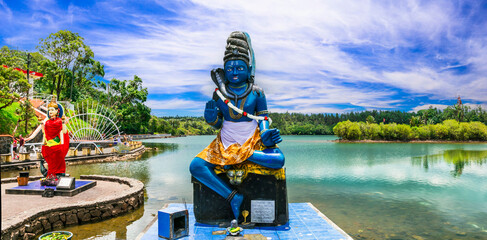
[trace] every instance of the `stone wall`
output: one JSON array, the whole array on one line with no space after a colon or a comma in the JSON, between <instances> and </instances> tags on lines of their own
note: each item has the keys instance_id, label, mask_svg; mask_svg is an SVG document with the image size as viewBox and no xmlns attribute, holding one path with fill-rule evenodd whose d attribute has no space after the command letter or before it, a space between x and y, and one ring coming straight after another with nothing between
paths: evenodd
<instances>
[{"instance_id":1,"label":"stone wall","mask_svg":"<svg viewBox=\"0 0 487 240\"><path fill-rule=\"evenodd\" d=\"M77 165L84 164L99 163L110 162L121 161L136 160L140 159L140 157L146 150L145 146L142 146L138 148L131 151L130 153L126 154L119 154L108 156L104 158L101 157L99 158L88 159L78 160L76 158L70 159L66 159L66 165ZM102 156L100 155L93 155L96 156Z\"/></svg>"},{"instance_id":2,"label":"stone wall","mask_svg":"<svg viewBox=\"0 0 487 240\"><path fill-rule=\"evenodd\" d=\"M11 136L0 136L0 154L6 154L10 153L11 145L11 144L13 140Z\"/></svg>"},{"instance_id":3,"label":"stone wall","mask_svg":"<svg viewBox=\"0 0 487 240\"><path fill-rule=\"evenodd\" d=\"M138 148L133 150L126 154L107 154L101 155L97 154L91 155L91 157L80 156L76 157L66 157L65 161L67 166L70 165L79 165L84 164L99 163L120 161L139 160L141 156L146 150L145 146L142 146ZM11 163L3 163L1 166L1 171L18 170L27 170L33 168L39 168L39 160L34 160L26 163L20 166L15 163L11 165Z\"/></svg>"},{"instance_id":4,"label":"stone wall","mask_svg":"<svg viewBox=\"0 0 487 240\"><path fill-rule=\"evenodd\" d=\"M139 207L144 204L143 183L135 179L105 176L88 175L90 176L81 175L80 179L90 180L107 181L116 182L127 185L131 187L124 197L109 199L104 201L59 208L54 208L47 211L40 212L18 223L13 225L6 229L2 229L1 238L6 240L15 239L34 239L36 235L45 232L57 230L69 226L100 221L118 216L131 211ZM15 182L15 178L9 179L2 179L2 183Z\"/></svg>"},{"instance_id":5,"label":"stone wall","mask_svg":"<svg viewBox=\"0 0 487 240\"><path fill-rule=\"evenodd\" d=\"M5 136L0 136L0 154L5 154L10 153L11 144L13 140L11 136L7 136L3 135ZM43 134L42 131L39 131L39 132L34 138L27 142L25 143L38 143L42 142L43 138Z\"/></svg>"},{"instance_id":6,"label":"stone wall","mask_svg":"<svg viewBox=\"0 0 487 240\"><path fill-rule=\"evenodd\" d=\"M28 143L41 143L43 140L44 135L43 131L39 131L37 135L34 138L27 142Z\"/></svg>"}]
</instances>

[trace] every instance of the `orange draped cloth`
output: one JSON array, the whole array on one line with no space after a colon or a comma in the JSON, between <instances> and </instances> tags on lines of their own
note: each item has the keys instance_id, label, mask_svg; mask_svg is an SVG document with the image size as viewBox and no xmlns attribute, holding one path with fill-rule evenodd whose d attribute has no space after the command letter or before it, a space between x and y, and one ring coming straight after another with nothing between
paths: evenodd
<instances>
[{"instance_id":1,"label":"orange draped cloth","mask_svg":"<svg viewBox=\"0 0 487 240\"><path fill-rule=\"evenodd\" d=\"M196 156L210 163L221 166L238 164L243 162L249 158L253 154L254 150L261 150L262 143L261 141L259 128L256 128L254 134L242 145L235 143L229 146L225 149L221 140L220 131L218 134L216 139L212 141L208 147L207 147L201 152Z\"/></svg>"},{"instance_id":2,"label":"orange draped cloth","mask_svg":"<svg viewBox=\"0 0 487 240\"><path fill-rule=\"evenodd\" d=\"M63 135L64 139L64 144L61 144L60 139L60 134L62 130L62 120L59 118L52 120L50 119L45 123L44 130L45 137L48 142L48 144L42 146L42 154L48 165L48 171L47 176L55 176L56 174L65 173L66 170L65 157L69 149L69 133L67 132Z\"/></svg>"}]
</instances>

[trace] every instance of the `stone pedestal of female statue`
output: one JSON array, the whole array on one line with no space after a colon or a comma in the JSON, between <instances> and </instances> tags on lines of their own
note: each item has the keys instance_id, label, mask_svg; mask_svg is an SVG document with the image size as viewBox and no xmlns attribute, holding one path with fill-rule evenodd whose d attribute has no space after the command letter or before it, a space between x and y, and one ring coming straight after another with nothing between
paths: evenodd
<instances>
[{"instance_id":1,"label":"stone pedestal of female statue","mask_svg":"<svg viewBox=\"0 0 487 240\"><path fill-rule=\"evenodd\" d=\"M195 186L194 201L196 221L215 224L222 222L230 222L233 218L244 221L266 218L258 221L263 224L276 225L283 225L288 221L287 202L284 166L284 155L276 144L282 141L279 130L269 128L270 123L264 91L254 84L255 61L249 35L244 32L233 32L228 39L224 59L224 69L216 69L211 72L212 78L217 86L212 100L207 102L204 115L207 123L220 130L216 139L206 148L193 159L190 168ZM250 212L249 219L240 215L242 211ZM272 213L261 213L270 209L273 204Z\"/></svg>"}]
</instances>

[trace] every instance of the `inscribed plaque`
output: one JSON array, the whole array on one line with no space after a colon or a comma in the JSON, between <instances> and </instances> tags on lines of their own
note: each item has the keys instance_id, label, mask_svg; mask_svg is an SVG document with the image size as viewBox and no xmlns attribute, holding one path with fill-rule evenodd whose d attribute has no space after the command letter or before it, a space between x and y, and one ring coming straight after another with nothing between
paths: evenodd
<instances>
[{"instance_id":1,"label":"inscribed plaque","mask_svg":"<svg viewBox=\"0 0 487 240\"><path fill-rule=\"evenodd\" d=\"M275 201L271 200L251 200L251 222L256 223L273 223L275 219Z\"/></svg>"}]
</instances>

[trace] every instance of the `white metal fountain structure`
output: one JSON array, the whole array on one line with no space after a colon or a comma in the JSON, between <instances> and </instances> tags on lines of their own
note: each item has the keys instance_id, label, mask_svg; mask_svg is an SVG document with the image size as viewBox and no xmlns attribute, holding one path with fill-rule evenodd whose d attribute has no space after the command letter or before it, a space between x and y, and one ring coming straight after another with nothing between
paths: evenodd
<instances>
[{"instance_id":1,"label":"white metal fountain structure","mask_svg":"<svg viewBox=\"0 0 487 240\"><path fill-rule=\"evenodd\" d=\"M84 101L73 106L69 101L56 101L63 106L64 114L68 120L66 125L69 131L70 137L70 142L77 143L76 150L81 143L86 144L94 144L96 149L98 147L97 143L113 139L118 139L120 136L120 131L117 123L116 114L110 109L93 101ZM43 103L34 110L45 117L47 117L47 106L50 102L53 96L45 94L36 94L32 98L42 100ZM38 142L36 143L25 143L25 147L31 148L35 153L39 152L43 142ZM36 137L42 130L42 126L40 124L30 136L25 139L28 141Z\"/></svg>"},{"instance_id":2,"label":"white metal fountain structure","mask_svg":"<svg viewBox=\"0 0 487 240\"><path fill-rule=\"evenodd\" d=\"M116 115L112 110L94 101L88 102L84 101L75 105L70 109L65 109L65 113L68 120L66 125L70 133L70 141L75 142L94 142L107 141L113 138L116 138L120 136L120 132Z\"/></svg>"}]
</instances>

